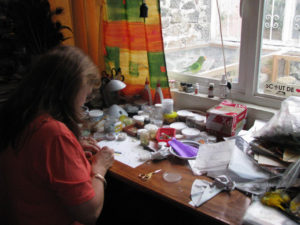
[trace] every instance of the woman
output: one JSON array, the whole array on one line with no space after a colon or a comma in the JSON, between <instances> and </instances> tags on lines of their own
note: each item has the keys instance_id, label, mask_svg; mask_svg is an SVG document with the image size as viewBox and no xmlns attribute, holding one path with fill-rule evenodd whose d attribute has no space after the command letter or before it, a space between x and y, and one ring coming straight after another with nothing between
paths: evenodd
<instances>
[{"instance_id":1,"label":"woman","mask_svg":"<svg viewBox=\"0 0 300 225\"><path fill-rule=\"evenodd\" d=\"M8 219L7 224L38 225L53 224L91 224L95 223L102 209L104 197L104 186L106 182L104 176L113 162L113 150L107 147L100 149L95 142L80 142L80 131L78 126L80 122L81 108L94 87L99 84L98 72L96 67L84 53L75 47L61 46L43 55L35 62L30 74L26 76L16 91L7 102L0 112L0 133L1 137L0 148L0 182L2 198L0 201L6 210L5 215ZM91 163L86 159L83 147L95 153L91 159Z\"/></svg>"}]
</instances>

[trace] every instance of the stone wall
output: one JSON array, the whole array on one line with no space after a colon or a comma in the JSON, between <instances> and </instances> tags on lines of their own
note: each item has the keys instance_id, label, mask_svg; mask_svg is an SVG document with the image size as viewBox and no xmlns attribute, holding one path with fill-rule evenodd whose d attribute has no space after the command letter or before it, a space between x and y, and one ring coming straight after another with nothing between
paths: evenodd
<instances>
[{"instance_id":1,"label":"stone wall","mask_svg":"<svg viewBox=\"0 0 300 225\"><path fill-rule=\"evenodd\" d=\"M160 0L161 10L162 29L164 41L164 46L166 50L190 47L206 42L210 39L210 14L211 8L210 0Z\"/></svg>"}]
</instances>

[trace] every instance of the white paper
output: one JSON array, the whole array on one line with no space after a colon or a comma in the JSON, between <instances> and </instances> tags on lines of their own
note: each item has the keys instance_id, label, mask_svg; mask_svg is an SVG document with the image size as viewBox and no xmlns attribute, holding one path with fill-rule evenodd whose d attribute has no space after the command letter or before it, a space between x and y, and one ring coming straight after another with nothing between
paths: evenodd
<instances>
[{"instance_id":1,"label":"white paper","mask_svg":"<svg viewBox=\"0 0 300 225\"><path fill-rule=\"evenodd\" d=\"M144 148L140 145L140 141L135 138L129 136L128 135L124 141L115 141L117 140L110 141L104 140L97 143L101 147L107 146L113 149L117 152L122 153L120 154L116 153L115 156L115 160L117 160L133 168L134 168L144 163L147 160L141 160L141 158L147 158L142 156L147 155L149 155L149 151L142 149Z\"/></svg>"},{"instance_id":2,"label":"white paper","mask_svg":"<svg viewBox=\"0 0 300 225\"><path fill-rule=\"evenodd\" d=\"M190 163L191 168L195 170L194 172L197 174L213 170L225 170L227 167L231 157L231 152L232 146L235 146L235 140L229 140L227 141L210 144L203 144L199 146L199 148L197 156L195 162Z\"/></svg>"}]
</instances>

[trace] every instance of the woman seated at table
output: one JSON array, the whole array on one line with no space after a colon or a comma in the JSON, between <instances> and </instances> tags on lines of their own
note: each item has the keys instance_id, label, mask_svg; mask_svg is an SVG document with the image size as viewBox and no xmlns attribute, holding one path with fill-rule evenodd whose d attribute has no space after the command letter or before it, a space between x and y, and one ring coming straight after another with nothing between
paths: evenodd
<instances>
[{"instance_id":1,"label":"woman seated at table","mask_svg":"<svg viewBox=\"0 0 300 225\"><path fill-rule=\"evenodd\" d=\"M94 224L102 210L104 198L105 174L113 162L113 150L107 147L99 148L95 142L80 142L80 131L78 125L80 121L81 107L85 102L95 85L99 85L99 80L97 68L88 57L80 50L74 47L60 46L40 57L36 60L29 75L25 76L21 84L3 107L0 113L0 196L1 224L59 225L70 224ZM94 152L90 163L86 158L84 150L88 150ZM2 221L5 215L6 220Z\"/></svg>"}]
</instances>

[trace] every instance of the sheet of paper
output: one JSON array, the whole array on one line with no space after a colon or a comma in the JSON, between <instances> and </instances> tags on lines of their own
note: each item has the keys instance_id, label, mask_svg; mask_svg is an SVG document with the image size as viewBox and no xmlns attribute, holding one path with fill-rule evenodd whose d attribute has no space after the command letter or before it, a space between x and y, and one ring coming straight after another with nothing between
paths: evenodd
<instances>
[{"instance_id":1,"label":"sheet of paper","mask_svg":"<svg viewBox=\"0 0 300 225\"><path fill-rule=\"evenodd\" d=\"M213 170L226 170L227 167L231 157L231 148L233 144L234 146L235 140L230 140L228 141L211 144L204 144L199 146L198 154L197 155L196 160L192 161L190 160L189 162L190 166L195 174L200 175L201 173Z\"/></svg>"},{"instance_id":2,"label":"sheet of paper","mask_svg":"<svg viewBox=\"0 0 300 225\"><path fill-rule=\"evenodd\" d=\"M258 163L258 164L265 165L280 167L285 167L285 165L269 157L262 155L256 154L255 153L254 158Z\"/></svg>"},{"instance_id":3,"label":"sheet of paper","mask_svg":"<svg viewBox=\"0 0 300 225\"><path fill-rule=\"evenodd\" d=\"M140 145L140 141L137 139L129 136L128 135L124 141L119 141L113 140L115 141L110 141L104 140L97 143L101 147L107 146L115 150L115 160L117 160L133 168L137 167L145 162L145 160L141 160L140 157L143 158L142 156L146 154L148 155L149 153L148 151L143 149L144 148Z\"/></svg>"}]
</instances>

